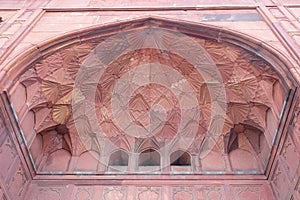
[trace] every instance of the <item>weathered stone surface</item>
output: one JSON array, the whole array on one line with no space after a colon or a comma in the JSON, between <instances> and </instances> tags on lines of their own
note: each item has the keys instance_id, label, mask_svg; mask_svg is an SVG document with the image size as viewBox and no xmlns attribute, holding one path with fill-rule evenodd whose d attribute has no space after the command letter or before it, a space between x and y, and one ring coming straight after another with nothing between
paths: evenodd
<instances>
[{"instance_id":1,"label":"weathered stone surface","mask_svg":"<svg viewBox=\"0 0 300 200\"><path fill-rule=\"evenodd\" d=\"M124 33L107 39L77 44L61 49L32 65L29 71L22 75L19 80L26 88L26 92L35 96L26 100L30 110L34 111L36 120L35 127L36 134L42 134L45 156L56 150L63 149L69 151L75 157L80 156L83 152L92 150L98 152L101 164L108 165L110 154L118 148L122 149L121 143L112 142L117 147L104 150L103 144L116 138L127 143L125 150L130 154L139 153L144 149L151 148L160 153L169 152L161 158L166 161L172 152L181 148L189 152L203 157L203 148L213 149L219 154L223 154L222 148L214 146L224 144L222 136L239 125L243 127L237 135L237 149L234 153L228 150L230 167L213 165L214 160L209 158L210 154L205 153L206 158L201 161L202 166L201 170L232 172L247 170L261 171L260 166L264 166L268 158L255 155L262 151L268 152L271 148L270 144L262 150L259 138L268 141L272 141L274 136L264 136L264 131L273 133L277 127L279 114L283 103L283 96L279 102L273 91L276 84L276 94L284 95L284 88L279 84L280 79L268 64L260 58L239 47L200 38L190 37L182 35L185 40L177 44L167 38L178 37L173 33L158 28L152 29L146 27L141 30L133 30L129 33ZM177 138L181 137L192 138L202 138L186 146ZM206 147L207 143L202 141L212 136L217 143ZM53 167L56 159L51 156L51 168L42 168L59 172ZM270 120L266 120L268 110L272 110ZM152 46L157 43L162 43L159 47ZM136 168L137 163L128 163ZM166 39L161 41L157 34ZM200 147L196 152L193 146ZM173 139L173 145L167 145ZM135 50L128 52L128 47ZM32 98L37 100L32 104ZM48 165L49 161L41 164ZM189 56L183 52L190 52ZM253 132L247 134L248 129ZM146 141L153 141L152 145ZM223 126L222 118L225 122Z\"/></svg>"},{"instance_id":2,"label":"weathered stone surface","mask_svg":"<svg viewBox=\"0 0 300 200\"><path fill-rule=\"evenodd\" d=\"M0 9L0 84L1 91L0 112L0 199L184 199L252 199L300 199L299 156L300 132L299 93L295 92L300 82L299 65L300 53L300 36L299 3L295 0L278 1L264 0L259 2L252 0L201 1L197 0L188 2L175 0L169 1L99 1L95 0L75 1L46 0L40 1L9 1L3 0Z\"/></svg>"}]
</instances>

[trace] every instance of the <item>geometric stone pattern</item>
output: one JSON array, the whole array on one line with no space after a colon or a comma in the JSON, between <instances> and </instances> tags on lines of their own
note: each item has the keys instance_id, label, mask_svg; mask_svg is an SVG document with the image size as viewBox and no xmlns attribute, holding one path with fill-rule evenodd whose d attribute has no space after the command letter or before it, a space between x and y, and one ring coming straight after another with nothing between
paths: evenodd
<instances>
[{"instance_id":1,"label":"geometric stone pattern","mask_svg":"<svg viewBox=\"0 0 300 200\"><path fill-rule=\"evenodd\" d=\"M298 199L300 196L299 184L300 178L299 176L300 164L299 158L300 154L299 143L299 133L300 135L299 122L300 118L299 111L299 99L296 104L295 112L293 116L293 120L290 125L285 139L281 150L278 157L276 157L274 162L275 166L272 173L270 181L271 181L271 185L275 194L278 199L287 199L289 198L294 199Z\"/></svg>"},{"instance_id":2,"label":"geometric stone pattern","mask_svg":"<svg viewBox=\"0 0 300 200\"><path fill-rule=\"evenodd\" d=\"M26 192L27 187L29 183L29 178L24 169L26 170L23 165L18 153L14 142L11 137L7 128L7 121L3 119L5 115L0 110L0 169L0 199L23 199Z\"/></svg>"},{"instance_id":3,"label":"geometric stone pattern","mask_svg":"<svg viewBox=\"0 0 300 200\"><path fill-rule=\"evenodd\" d=\"M0 134L0 199L178 199L300 199L299 155L300 139L300 111L298 98L295 109L289 112L293 114L291 122L283 133L277 150L270 152L275 154L274 162L267 166L272 166L266 175L266 180L258 180L253 176L254 181L232 180L215 180L203 183L201 179L197 183L182 179L180 175L176 181L150 181L138 180L134 183L127 180L101 182L85 180L77 185L76 181L67 180L68 174L58 175L59 180L32 180L20 149L24 143L18 143L6 112L11 108L7 104L4 108L1 99ZM50 97L51 103L30 107L28 103L28 97L33 96L40 88L32 77L20 84L24 79L24 75L20 80L15 82L14 88L9 88L9 97L17 115L27 144L37 168L37 172L49 171L78 172L103 172L109 170L106 166L101 166L95 158L96 152L88 153L76 148L76 139L57 133L66 131L65 127L60 125L66 118L66 114L73 111L66 105L52 103L53 96ZM244 1L245 6L220 11L212 6L211 1L194 1L192 5L205 5L205 16L236 16L240 14L228 14L223 13L239 13L244 9L254 10L263 15L258 20L265 24L265 30L261 30L257 20L251 23L231 18L224 20L206 22L210 24L215 24L255 35L259 38L266 38L257 49L263 49L265 43L273 44L284 53L289 55L294 68L286 70L291 72L294 79L298 80L294 85L299 85L299 51L299 6L292 6L300 3L295 0L282 1L278 7L274 1L264 0L258 4L254 1ZM46 11L46 17L64 15L64 10L60 10L60 6L70 6L68 1L61 2L53 0L48 2L44 1L30 3L23 1L5 1L1 2L0 16L5 20L0 25L0 63L4 63L1 67L1 82L3 78L2 72L7 71L5 64L8 59L16 59L9 54L15 49L22 50L35 45L34 41L40 42L44 38L55 36L63 32L53 31L47 35L40 34L41 27L37 27L37 31L33 35L28 34L45 10L34 12L33 8L46 5L50 8L58 8L59 12ZM244 163L234 157L241 144L250 146L250 152L257 156L257 149L266 147L260 138L256 137L251 130L241 134L241 130L245 132L245 125L241 123L234 124L232 132L230 127L223 134L216 152L222 151L222 155L212 152L204 162L200 162L198 153L190 154L193 167L184 167L172 166L172 170L180 172L222 170L229 173L242 170L238 168ZM255 56L236 47L202 38L198 41L210 55L216 65L226 70L222 74L222 78L227 77L237 80L234 76L237 70L241 69L247 72L249 66L245 65L241 68L234 65L229 70L225 68L231 63L236 63L244 59L268 65ZM264 163L273 143L274 134L278 125L278 119L285 92L281 91L273 98L274 102L262 101L268 105L260 106L251 116L248 111L246 118L262 123L261 114L272 110L273 115L267 115L264 130L259 125L259 130L265 138L267 148L255 159L262 161L260 166L256 166L260 172L264 172ZM71 4L88 10L84 12L72 8L68 14L71 18L81 12L80 20L71 30L97 23L104 23L121 18L115 10L108 12L96 9L106 5L112 5L116 2L100 1L84 1L74 0ZM157 15L165 17L174 16L181 19L198 22L201 15L195 8L180 8L178 12L161 9L160 13L153 11ZM263 78L254 71L250 70L250 74L254 75L258 87L265 85L264 81L270 81L277 92L281 82L269 69L267 74L272 76ZM131 18L144 15L143 11L135 12L121 11L122 15ZM40 93L52 91L53 87L42 77L43 89ZM45 56L29 69L27 73L36 73L36 66L51 57ZM256 97L256 92L253 96L253 83L243 85L243 89L251 86L248 90L249 97ZM39 131L36 126L36 119L44 127L52 123L56 124ZM231 5L242 3L237 0L222 1L222 5ZM140 1L141 5L161 5L159 1L144 2ZM166 1L163 5L176 4L181 6L182 1ZM236 89L237 95L241 100L244 96L243 90ZM146 146L158 146L159 142L145 142ZM59 50L58 54L72 49L72 45ZM26 34L30 35L24 44L18 44ZM132 2L120 1L120 5L132 6ZM122 148L128 148L128 144L114 142ZM39 109L50 115L35 115ZM51 26L60 29L58 25L44 23L44 27ZM235 49L239 52L236 60L230 61L234 56ZM99 40L91 43L93 49L99 44ZM95 6L96 10L91 11L84 6ZM272 90L267 86L265 90L266 94ZM93 16L94 21L88 21L88 16ZM247 169L251 163L247 163L242 169ZM123 166L118 166L117 170L123 171ZM145 95L143 88L137 91ZM129 163L134 163L134 158L130 158ZM21 12L14 9L24 7ZM60 61L54 59L50 65ZM80 180L83 176L72 176ZM2 8L8 8L8 11L2 12ZM17 131L16 135L21 138L21 134ZM172 93L167 93L168 97L172 97ZM213 175L225 179L222 175ZM151 14L151 9L144 8ZM254 69L261 65L254 64ZM201 136L197 142L202 142ZM227 52L228 48L234 51ZM255 13L254 17L260 16ZM47 144L42 146L43 141ZM51 175L46 177L52 179ZM136 113L132 114L137 118ZM33 82L33 87L29 87ZM1 91L5 89L1 86ZM93 146L93 150L98 149ZM50 116L51 120L46 118Z\"/></svg>"},{"instance_id":4,"label":"geometric stone pattern","mask_svg":"<svg viewBox=\"0 0 300 200\"><path fill-rule=\"evenodd\" d=\"M176 144L166 149L167 154L161 159L165 160L174 151L181 148L187 151L190 155L194 155L192 162L192 171L198 172L205 171L226 171L231 172L247 170L253 170L260 174L267 161L267 157L276 129L285 94L278 77L273 69L264 61L258 57L238 47L200 38L191 38L199 47L199 52L194 53L195 56L200 55L197 62L203 59L199 67L190 63L189 58L185 59L166 50L162 52L148 46L159 42L155 34L159 34L166 38L163 45L175 45L166 39L174 35L166 31L146 29L136 33L125 33L122 43L129 46L124 48L140 48L130 52L126 52L115 60L108 61L114 53L118 54L118 38L114 41L99 39L66 47L38 61L20 77L19 81L25 89L27 115L33 116L34 122L25 121L25 125L32 124L30 131L24 130L29 148L40 171L64 171L81 170L75 163L86 161L80 159L93 159L83 153L96 152L91 156L100 160L104 167L96 163L92 171L106 171L110 155L118 149L130 154L140 153L145 149L155 149L162 155L162 149L176 137L181 135L187 138L193 137L195 142L185 147ZM127 108L123 107L113 111L110 106L116 99L111 96L114 89L126 82L125 90L130 91L131 85L137 85L141 82L137 77L142 77L144 72L137 70L150 63L160 63L150 67L150 72L145 76L150 76L159 81L167 81L170 85L163 86L159 84L150 83L135 89L130 97L129 104L131 126L145 129L158 119L162 127L155 127L159 132L149 131L150 137L143 138L130 130L125 132L115 121L127 121L119 115L125 112ZM90 126L91 122L83 121L93 113L84 105L91 102L95 105L97 115L95 123L99 123L102 130L98 131ZM192 137L187 135L191 128L190 123L197 119L185 108L180 108L184 104L189 107L197 106L199 110L195 114L201 114L193 129L198 129ZM186 86L180 83L187 80L191 92L183 95L195 95L195 102L179 97L175 90ZM216 78L216 72L212 68L213 64L220 75L221 83L225 90L222 94L217 83L209 82L210 77ZM221 119L214 116L216 102L221 109L226 110ZM186 51L195 51L188 42L183 41L180 48ZM101 69L102 62L104 71L102 77L94 81L92 76ZM176 81L170 74L175 73L169 68L176 70L183 77ZM125 92L117 101L116 105L122 105L127 97ZM181 133L180 125L182 119L186 120L187 125ZM152 108L156 118L146 117ZM136 171L137 163L133 161L130 171ZM127 78L129 71L134 75L133 79L120 81ZM205 148L209 148L210 152L201 157ZM135 45L148 40L145 47ZM89 96L95 84L95 96ZM204 147L212 141L216 141L214 145ZM218 127L220 120L225 122L222 127ZM84 77L76 87L76 80ZM163 112L167 115L166 120L162 120ZM225 101L220 103L220 98L223 94ZM113 118L114 112L119 114L118 118ZM98 54L99 58L92 58L93 54ZM40 157L39 151L43 152L44 158ZM148 37L154 37L152 41L144 38ZM218 164L213 162L217 160L223 160ZM165 73L163 79L160 75L161 72ZM57 157L61 157L64 161L60 162ZM157 93L148 93L154 89ZM69 163L74 163L73 168ZM113 144L106 146L109 142Z\"/></svg>"},{"instance_id":5,"label":"geometric stone pattern","mask_svg":"<svg viewBox=\"0 0 300 200\"><path fill-rule=\"evenodd\" d=\"M213 186L211 185L203 185L181 186L174 185L154 186L139 186L135 185L129 186L79 186L70 184L66 186L50 186L44 187L37 184L32 184L27 194L26 198L37 200L45 198L44 197L51 198L51 200L72 199L95 199L108 200L112 199L117 200L163 200L170 199L179 200L184 199L189 200L193 200L197 199L202 200L208 200L212 199L219 200L227 199L229 197L235 200L242 200L249 199L253 200L268 199L268 200L275 199L268 184L262 183L263 184L247 185L221 184Z\"/></svg>"}]
</instances>

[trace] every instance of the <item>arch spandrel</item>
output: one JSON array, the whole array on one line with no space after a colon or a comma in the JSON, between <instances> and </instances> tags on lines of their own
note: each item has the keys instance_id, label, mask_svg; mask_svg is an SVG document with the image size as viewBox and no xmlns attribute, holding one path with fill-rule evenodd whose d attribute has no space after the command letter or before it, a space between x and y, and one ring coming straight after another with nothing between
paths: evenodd
<instances>
[{"instance_id":1,"label":"arch spandrel","mask_svg":"<svg viewBox=\"0 0 300 200\"><path fill-rule=\"evenodd\" d=\"M77 157L86 151L96 151L100 156L99 162L107 166L110 154L103 149L115 151L118 145L125 142L114 142L118 140L126 142L126 148L131 155L130 162L138 161L137 145L145 140L148 148L159 149L162 159L169 157L168 152L183 149L199 158L200 166L193 166L193 173L204 173L208 171L230 173L238 173L253 170L257 173L263 173L261 165L265 166L267 162L266 156L259 155L259 151L270 152L276 129L280 119L280 114L291 83L283 80L281 75L265 60L246 49L230 43L215 40L210 37L204 37L202 32L199 36L183 35L193 41L188 45L177 47L173 45L170 49L161 48L157 42L161 36L154 33L155 29L167 32L166 36L179 34L168 28L175 22L169 24L165 21L150 19L146 25L139 22L119 38L116 44L126 45L131 44L137 45L140 49L130 49L124 53L123 46L105 46L108 50L104 57L98 53L103 51L101 44L111 37L98 35L99 29L92 30L86 35L80 33L81 42L67 45L39 58L31 64L18 80L26 89L26 110L34 112L35 116L35 123L33 128L37 135L42 135L43 146L51 146L53 151L63 149L70 152L72 156ZM133 134L127 134L126 130L134 130L122 128L115 122L115 118L127 114L120 111L114 113L110 110L113 103L112 99L118 97L114 89L116 87L126 86L122 92L130 94L128 104L121 105L122 99L115 102L119 105L130 107L130 119L138 126L156 132L144 138ZM222 159L222 163L229 162L238 155L237 151L248 151L247 155L252 155L256 163L256 168L239 167L235 166L240 160L234 160L234 168L230 168L220 165L215 169L209 166L215 162L215 158ZM256 141L254 135L250 141L246 130L238 131L234 128L239 124L245 127L254 126L263 132L265 142L264 149L257 151L257 144L251 144ZM193 45L198 45L208 57L198 63L184 57L189 54L193 55ZM237 148L231 151L224 152L230 143L224 141L224 136L233 129L237 135ZM148 75L157 76L161 83L156 85L133 76L142 77ZM149 35L153 34L152 41L143 41L141 34L135 34L135 27L137 31L145 30ZM198 109L199 116L188 119L183 117L179 110L184 110L187 117L198 113L191 109L194 102ZM186 98L189 94L182 97L180 92L174 90L179 88L183 91L191 91L195 101L188 103L192 98ZM222 82L214 82L212 66L215 66ZM224 103L214 104L220 97L222 88L218 87L220 83L224 88ZM25 139L29 142L28 149L33 142L36 146L37 141L34 134ZM43 152L40 157L33 160L35 166L48 164L41 159ZM75 87L75 79L88 82L80 87ZM163 123L164 127L148 125L151 121ZM173 38L165 37L164 44L175 43ZM131 171L137 168L138 163L129 163ZM225 116L221 116L211 112L221 109ZM151 142L147 142L150 137L155 137L155 146L151 146ZM78 74L82 66L86 70L87 74ZM96 114L94 121L90 120L92 109ZM182 132L178 133L180 123L185 123ZM92 126L100 123L101 133ZM94 96L85 95L91 90L89 86L93 88ZM82 99L97 103L96 108ZM53 136L54 131L57 136L57 140L47 140ZM127 78L121 84L117 85L122 76ZM103 70L102 76L97 77L98 70ZM114 55L116 49L122 52L118 56ZM135 86L130 88L125 85L132 82ZM168 161L163 161L160 165L169 165ZM166 73L165 80L158 74ZM172 48L179 48L178 52L172 52ZM51 156L51 152L47 152L45 156ZM168 73L174 74L174 80ZM108 143L115 146L110 149ZM38 169L47 169L47 167L38 167ZM138 67L144 68L139 72ZM229 158L223 155L227 153ZM206 28L212 30L211 26Z\"/></svg>"}]
</instances>

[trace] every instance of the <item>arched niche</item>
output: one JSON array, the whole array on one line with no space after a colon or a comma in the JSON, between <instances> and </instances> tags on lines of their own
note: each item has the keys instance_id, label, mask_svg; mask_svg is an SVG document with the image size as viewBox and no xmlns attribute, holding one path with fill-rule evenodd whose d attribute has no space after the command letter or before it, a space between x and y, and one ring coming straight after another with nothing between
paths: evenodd
<instances>
[{"instance_id":1,"label":"arched niche","mask_svg":"<svg viewBox=\"0 0 300 200\"><path fill-rule=\"evenodd\" d=\"M170 163L171 171L174 172L190 172L192 169L192 158L190 154L190 153L187 152L182 150L176 150L170 154Z\"/></svg>"},{"instance_id":2,"label":"arched niche","mask_svg":"<svg viewBox=\"0 0 300 200\"><path fill-rule=\"evenodd\" d=\"M150 149L143 150L139 155L139 157L138 166L160 166L161 160L160 155L158 151L152 148L148 148Z\"/></svg>"},{"instance_id":3,"label":"arched niche","mask_svg":"<svg viewBox=\"0 0 300 200\"><path fill-rule=\"evenodd\" d=\"M123 172L128 170L129 161L129 157L128 152L122 149L118 150L117 150L113 152L112 152L109 158L109 161L108 166L110 171L119 171Z\"/></svg>"},{"instance_id":4,"label":"arched niche","mask_svg":"<svg viewBox=\"0 0 300 200\"><path fill-rule=\"evenodd\" d=\"M161 157L160 153L156 150L152 148L148 148L140 152L138 156L137 169L138 172L141 173L156 173L160 171L161 169Z\"/></svg>"},{"instance_id":5,"label":"arched niche","mask_svg":"<svg viewBox=\"0 0 300 200\"><path fill-rule=\"evenodd\" d=\"M176 150L178 151L174 151L170 156L170 165L173 166L190 166L191 164L191 155L187 152L180 150Z\"/></svg>"},{"instance_id":6,"label":"arched niche","mask_svg":"<svg viewBox=\"0 0 300 200\"><path fill-rule=\"evenodd\" d=\"M43 171L48 172L64 172L68 171L69 164L70 162L71 156L70 152L64 149L59 149L47 155L47 158L45 162L43 167Z\"/></svg>"},{"instance_id":7,"label":"arched niche","mask_svg":"<svg viewBox=\"0 0 300 200\"><path fill-rule=\"evenodd\" d=\"M265 152L270 152L270 148L266 143L266 139L262 131L258 128L250 125L244 124L236 124L225 137L224 144L224 150L226 154L228 154L230 164L233 171L249 171L253 170L258 172L263 170L262 168L266 166L267 158L268 154Z\"/></svg>"},{"instance_id":8,"label":"arched niche","mask_svg":"<svg viewBox=\"0 0 300 200\"><path fill-rule=\"evenodd\" d=\"M129 158L128 153L127 153L123 150L118 150L114 152L110 155L109 164L109 166L127 166L128 164L128 162Z\"/></svg>"},{"instance_id":9,"label":"arched niche","mask_svg":"<svg viewBox=\"0 0 300 200\"><path fill-rule=\"evenodd\" d=\"M183 23L165 19L145 18L119 23L105 26L93 27L70 33L42 44L37 48L33 48L18 57L8 65L9 70L7 76L0 82L8 89L13 106L15 103L20 123L34 112L34 133L24 133L30 136L56 131L56 137L63 140L62 145L71 152L71 156L79 156L88 149L100 149L102 144L92 141L97 135L91 127L84 115L88 114L88 109L79 111L84 114L76 119L85 124L87 129L78 129L71 114L75 112L70 104L70 100L73 94L72 85L80 65L90 64L85 60L90 52L99 44L119 32L131 32L137 30L144 30L149 33L155 29L162 29L168 32L175 31L192 38L196 43L200 45L220 71L221 76L224 81L228 107L223 129L213 129L220 134L225 134L235 125L247 121L252 121L256 123L262 128L267 151L261 156L265 159L273 144L273 139L277 136L276 129L281 119L280 114L284 109L284 101L293 94L296 82L288 69L292 66L282 54L260 41L237 32L226 30L211 26L205 25ZM169 63L158 60L165 57L173 57L169 64L186 78L191 85L204 93L208 91L209 84L200 84L199 80L200 76L188 77L190 73L175 65L175 63L180 63L193 72L191 64L177 55L168 51L160 51L145 48L140 50L129 52L114 63L109 70L123 62L133 62L132 67L136 67L138 62L134 63L135 59L142 58L147 61L147 56L155 54L150 60L157 62L161 61L159 65L165 65ZM178 127L174 126L174 122L179 118L181 113L177 112L170 117L171 122L157 138L158 146L167 142L174 136L175 131ZM102 110L103 116L103 129L107 131L105 137L112 138L117 137L121 129L115 125L112 120L106 117L110 114ZM207 160L212 164L215 159L209 155L220 155L219 148L212 147L212 151L199 156L201 161ZM210 106L204 106L212 100L207 96L200 96L201 92L195 96L202 105L202 111L209 110ZM26 101L22 105L16 104L17 94L24 93L24 86L26 91ZM193 126L199 126L196 137L200 138L207 130L207 126L200 127L199 123L192 122ZM38 141L33 137L25 148L29 148L29 154ZM111 78L118 78L121 73L112 71L110 75L103 83ZM97 87L96 99L106 99L100 92L103 88ZM79 132L86 132L87 139L83 141L78 136ZM202 121L209 121L210 112L204 113ZM169 108L168 102L164 100L159 106L164 108ZM137 140L129 136L128 140L133 147ZM237 83L230 77L241 78ZM175 101L173 112L178 105ZM58 66L68 66L63 70ZM194 139L188 135L188 128L186 138ZM68 76L67 83L64 76ZM58 87L60 91L53 91ZM268 164L267 159L263 163Z\"/></svg>"}]
</instances>

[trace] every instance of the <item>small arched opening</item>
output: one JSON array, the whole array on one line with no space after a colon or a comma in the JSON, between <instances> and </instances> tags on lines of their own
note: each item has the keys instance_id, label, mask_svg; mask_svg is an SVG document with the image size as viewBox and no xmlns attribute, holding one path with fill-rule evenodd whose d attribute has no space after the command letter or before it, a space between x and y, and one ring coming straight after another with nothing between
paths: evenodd
<instances>
[{"instance_id":1,"label":"small arched opening","mask_svg":"<svg viewBox=\"0 0 300 200\"><path fill-rule=\"evenodd\" d=\"M160 169L160 163L161 163L160 159L160 155L158 151L152 148L148 148L150 149L143 150L139 155L138 162L138 171L141 172L152 172L150 173L161 170Z\"/></svg>"},{"instance_id":2,"label":"small arched opening","mask_svg":"<svg viewBox=\"0 0 300 200\"><path fill-rule=\"evenodd\" d=\"M170 156L170 163L171 171L183 172L187 172L191 171L191 155L187 152L180 150L176 150L178 151L174 151Z\"/></svg>"},{"instance_id":3,"label":"small arched opening","mask_svg":"<svg viewBox=\"0 0 300 200\"><path fill-rule=\"evenodd\" d=\"M110 171L113 171L118 170L116 171L122 170L126 170L127 167L129 162L129 157L128 153L123 150L118 150L116 151L110 155L108 166L109 166Z\"/></svg>"}]
</instances>

